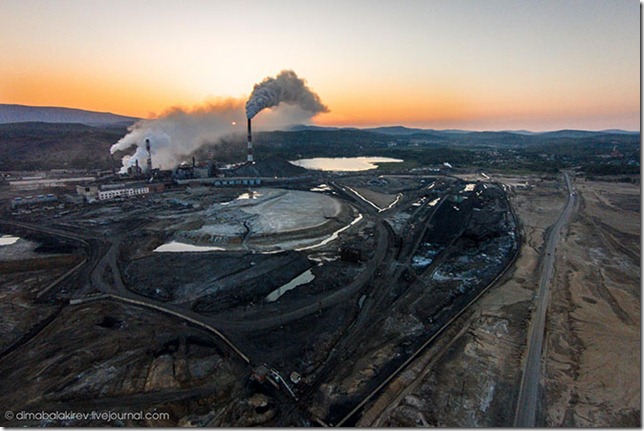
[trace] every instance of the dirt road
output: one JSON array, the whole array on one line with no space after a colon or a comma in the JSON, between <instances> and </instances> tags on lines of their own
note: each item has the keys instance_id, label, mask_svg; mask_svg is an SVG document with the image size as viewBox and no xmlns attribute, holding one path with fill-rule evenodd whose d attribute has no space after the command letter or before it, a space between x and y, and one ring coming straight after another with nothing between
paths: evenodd
<instances>
[{"instance_id":1,"label":"dirt road","mask_svg":"<svg viewBox=\"0 0 644 431\"><path fill-rule=\"evenodd\" d=\"M534 314L534 318L531 324L527 355L522 377L514 424L517 427L536 427L536 417L541 369L541 360L543 344L546 312L548 307L549 288L554 266L555 251L561 230L568 222L576 206L577 199L568 173L563 173L569 193L568 201L561 215L550 231L545 246L545 256L538 293L537 309Z\"/></svg>"}]
</instances>

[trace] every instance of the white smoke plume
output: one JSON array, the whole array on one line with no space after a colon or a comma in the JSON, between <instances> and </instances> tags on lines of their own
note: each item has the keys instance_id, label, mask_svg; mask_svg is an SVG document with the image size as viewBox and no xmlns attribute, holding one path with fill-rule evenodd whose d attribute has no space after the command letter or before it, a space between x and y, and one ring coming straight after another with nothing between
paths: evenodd
<instances>
[{"instance_id":1,"label":"white smoke plume","mask_svg":"<svg viewBox=\"0 0 644 431\"><path fill-rule=\"evenodd\" d=\"M227 135L243 131L235 123L239 124L244 127L243 101L234 99L227 99L213 102L206 105L188 109L175 107L166 112L156 119L150 120L141 120L130 127L129 133L111 147L110 151L113 155L117 151L127 151L136 145L136 151L132 156L123 156L123 167L120 172L126 172L127 168L135 165L137 160L142 168L146 166L147 152L145 145L145 140L150 138L153 167L164 169L172 169L196 149L208 142L215 142Z\"/></svg>"},{"instance_id":2,"label":"white smoke plume","mask_svg":"<svg viewBox=\"0 0 644 431\"><path fill-rule=\"evenodd\" d=\"M273 108L254 123L254 130L279 129L297 123L307 123L315 114L329 111L321 102L319 96L311 91L303 80L292 71L283 71L275 78L267 78L255 86L244 111L244 104L242 100L234 99L219 100L200 106L188 109L175 107L169 110L156 119L140 121L130 127L129 133L110 148L111 155L118 151L129 152L135 147L134 154L124 156L122 160L123 165L121 172L127 172L127 168L135 166L137 161L140 167L145 168L148 155L145 145L145 140L150 139L153 167L163 169L173 169L200 147L206 144L217 144L222 138L232 135L246 136L246 118L251 118L264 108Z\"/></svg>"},{"instance_id":3,"label":"white smoke plume","mask_svg":"<svg viewBox=\"0 0 644 431\"><path fill-rule=\"evenodd\" d=\"M137 160L141 168L145 169L148 155L145 145L145 140L150 138L153 168L173 169L183 161L189 161L189 156L196 150L206 144L218 144L222 138L238 135L240 139L244 139L246 132L246 118L243 99L226 99L187 109L175 107L169 110L156 119L139 121L129 128L129 133L110 148L111 155L118 151L134 153L122 158L121 174L127 172L127 168L135 166ZM271 130L282 129L291 125L308 122L313 114L297 105L283 104L267 112L254 122L254 130Z\"/></svg>"},{"instance_id":4,"label":"white smoke plume","mask_svg":"<svg viewBox=\"0 0 644 431\"><path fill-rule=\"evenodd\" d=\"M322 103L318 95L309 88L304 80L299 78L293 70L284 70L275 77L268 77L258 84L254 86L252 94L246 104L246 115L248 119L252 119L257 113L264 109L277 106L282 102L288 104L295 105L307 112L312 116L324 112L328 112L328 108Z\"/></svg>"}]
</instances>

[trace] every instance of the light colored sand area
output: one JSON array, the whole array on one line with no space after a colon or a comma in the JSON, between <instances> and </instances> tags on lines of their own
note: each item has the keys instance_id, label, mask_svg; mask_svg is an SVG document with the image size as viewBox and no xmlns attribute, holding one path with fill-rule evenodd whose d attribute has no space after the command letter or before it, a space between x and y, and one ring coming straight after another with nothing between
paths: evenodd
<instances>
[{"instance_id":1,"label":"light colored sand area","mask_svg":"<svg viewBox=\"0 0 644 431\"><path fill-rule=\"evenodd\" d=\"M639 185L619 183L594 182L579 180L576 185L582 200L579 211L562 240L549 312L545 385L546 389L546 426L639 426L641 402L641 349L640 327L641 311L639 229L640 223L639 213L632 209L640 207Z\"/></svg>"}]
</instances>

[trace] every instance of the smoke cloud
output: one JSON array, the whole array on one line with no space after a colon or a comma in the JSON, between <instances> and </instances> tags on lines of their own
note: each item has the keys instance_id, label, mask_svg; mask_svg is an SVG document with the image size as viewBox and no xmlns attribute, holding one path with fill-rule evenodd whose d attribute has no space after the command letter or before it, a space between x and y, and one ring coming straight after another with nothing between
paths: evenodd
<instances>
[{"instance_id":1,"label":"smoke cloud","mask_svg":"<svg viewBox=\"0 0 644 431\"><path fill-rule=\"evenodd\" d=\"M312 116L324 112L328 112L328 108L322 103L318 95L309 88L304 80L299 78L292 70L284 70L278 74L275 78L268 77L258 84L254 86L252 94L246 104L246 115L248 119L252 118L263 109L277 106L282 102L288 104L295 105L307 112Z\"/></svg>"},{"instance_id":2,"label":"smoke cloud","mask_svg":"<svg viewBox=\"0 0 644 431\"><path fill-rule=\"evenodd\" d=\"M244 102L239 99L222 99L192 108L171 108L156 119L139 121L129 128L129 133L110 148L111 155L118 151L135 153L123 157L121 173L127 172L127 168L135 166L137 159L140 167L145 167L148 155L145 145L145 140L150 138L153 167L163 169L173 169L198 149L207 144L218 144L224 138L244 137L246 130L246 118L251 118L264 108L274 107L254 121L254 130L281 129L294 124L308 122L315 114L329 111L319 99L293 71L283 71L275 78L268 78L256 85L244 110Z\"/></svg>"},{"instance_id":3,"label":"smoke cloud","mask_svg":"<svg viewBox=\"0 0 644 431\"><path fill-rule=\"evenodd\" d=\"M156 119L150 120L141 120L130 127L129 133L111 147L110 151L113 155L117 151L131 151L132 146L136 147L134 154L124 156L122 160L123 164L122 172L126 172L127 168L135 165L137 160L143 168L148 155L145 146L145 138L150 139L153 167L164 169L172 169L195 150L204 144L216 142L221 138L241 131L235 123L239 124L244 127L243 101L234 99L225 99L188 109L175 107L169 110Z\"/></svg>"}]
</instances>

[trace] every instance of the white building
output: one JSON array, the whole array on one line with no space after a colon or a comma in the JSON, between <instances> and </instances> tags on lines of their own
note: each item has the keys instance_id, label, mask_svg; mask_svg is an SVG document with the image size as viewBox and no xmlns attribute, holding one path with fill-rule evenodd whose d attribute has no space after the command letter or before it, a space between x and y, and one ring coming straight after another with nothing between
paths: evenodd
<instances>
[{"instance_id":1,"label":"white building","mask_svg":"<svg viewBox=\"0 0 644 431\"><path fill-rule=\"evenodd\" d=\"M131 196L145 194L149 194L150 190L148 186L136 186L138 187L123 188L119 189L103 190L98 190L98 199L101 200L112 199L118 197L127 196Z\"/></svg>"},{"instance_id":2,"label":"white building","mask_svg":"<svg viewBox=\"0 0 644 431\"><path fill-rule=\"evenodd\" d=\"M128 197L147 194L151 192L151 186L143 184L107 184L102 186L90 185L80 185L76 187L77 193L85 198L85 200L90 203L98 200L100 201L112 199L119 197ZM163 184L154 184L154 192L163 191Z\"/></svg>"}]
</instances>

